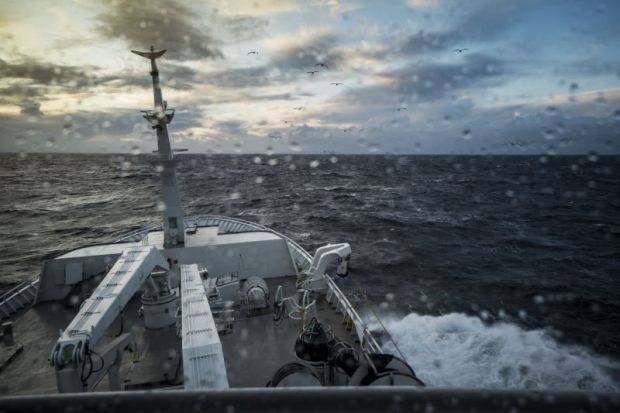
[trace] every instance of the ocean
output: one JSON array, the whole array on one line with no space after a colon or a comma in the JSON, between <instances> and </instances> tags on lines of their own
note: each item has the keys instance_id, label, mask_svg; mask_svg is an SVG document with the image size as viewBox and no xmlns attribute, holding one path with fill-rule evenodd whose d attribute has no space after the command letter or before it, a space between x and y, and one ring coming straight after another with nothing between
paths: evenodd
<instances>
[{"instance_id":1,"label":"ocean","mask_svg":"<svg viewBox=\"0 0 620 413\"><path fill-rule=\"evenodd\" d=\"M337 282L391 350L400 351L429 386L467 387L619 390L620 382L620 157L587 156L448 156L262 155L184 155L178 172L185 213L229 215L264 224L294 239L310 252L328 242L350 242L353 251L350 276ZM159 222L158 174L144 155L0 154L0 174L3 184L0 193L0 289L38 274L42 259L85 244L113 241L128 231Z\"/></svg>"}]
</instances>

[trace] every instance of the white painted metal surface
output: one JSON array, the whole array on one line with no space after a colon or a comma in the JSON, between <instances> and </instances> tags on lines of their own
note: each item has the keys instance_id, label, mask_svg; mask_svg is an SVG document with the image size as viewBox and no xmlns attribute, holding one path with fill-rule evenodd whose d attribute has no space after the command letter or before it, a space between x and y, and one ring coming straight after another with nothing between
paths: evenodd
<instances>
[{"instance_id":1,"label":"white painted metal surface","mask_svg":"<svg viewBox=\"0 0 620 413\"><path fill-rule=\"evenodd\" d=\"M229 387L221 343L197 265L180 265L181 275L182 327L182 341L184 380L184 386L186 390L212 389L225 389Z\"/></svg>"},{"instance_id":2,"label":"white painted metal surface","mask_svg":"<svg viewBox=\"0 0 620 413\"><path fill-rule=\"evenodd\" d=\"M107 329L120 313L130 299L140 287L154 268L168 269L168 263L161 253L154 247L133 247L124 251L120 257L93 293L83 304L79 312L66 329L58 341L61 350L64 342L72 342L77 337L83 337L93 347L103 335Z\"/></svg>"}]
</instances>

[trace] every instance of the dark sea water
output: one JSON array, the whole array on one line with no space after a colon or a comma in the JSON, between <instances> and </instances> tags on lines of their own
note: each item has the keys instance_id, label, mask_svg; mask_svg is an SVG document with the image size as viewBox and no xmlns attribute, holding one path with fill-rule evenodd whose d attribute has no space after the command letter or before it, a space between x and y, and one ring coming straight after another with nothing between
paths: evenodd
<instances>
[{"instance_id":1,"label":"dark sea water","mask_svg":"<svg viewBox=\"0 0 620 413\"><path fill-rule=\"evenodd\" d=\"M353 250L351 275L339 283L374 327L380 329L377 314L402 352L425 381L435 386L585 389L612 390L620 386L620 157L432 156L187 156L178 171L186 214L224 214L262 223L293 238L310 252L326 242L349 242ZM0 154L2 189L0 193L0 283L3 288L37 274L41 259L84 244L112 241L132 229L158 222L158 175L145 156L79 155L30 155Z\"/></svg>"}]
</instances>

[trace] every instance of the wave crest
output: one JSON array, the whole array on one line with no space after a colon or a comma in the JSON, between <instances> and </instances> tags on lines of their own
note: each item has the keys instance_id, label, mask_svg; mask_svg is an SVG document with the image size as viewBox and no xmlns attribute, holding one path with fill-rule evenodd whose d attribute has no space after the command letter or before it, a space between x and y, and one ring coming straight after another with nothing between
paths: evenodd
<instances>
[{"instance_id":1,"label":"wave crest","mask_svg":"<svg viewBox=\"0 0 620 413\"><path fill-rule=\"evenodd\" d=\"M501 323L486 326L479 318L456 313L439 316L429 316L412 313L399 320L389 318L384 324L402 352L421 379L434 387L525 389L618 391L620 387L615 377L620 377L620 363L597 354L584 347L559 343L543 330L525 330L515 324ZM393 344L387 341L385 348L391 352L395 351Z\"/></svg>"}]
</instances>

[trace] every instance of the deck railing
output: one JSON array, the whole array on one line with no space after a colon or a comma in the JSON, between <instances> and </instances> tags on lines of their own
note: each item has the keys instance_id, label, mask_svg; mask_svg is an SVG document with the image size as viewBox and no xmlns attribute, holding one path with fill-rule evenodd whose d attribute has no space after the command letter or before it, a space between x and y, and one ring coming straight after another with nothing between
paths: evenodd
<instances>
[{"instance_id":1,"label":"deck railing","mask_svg":"<svg viewBox=\"0 0 620 413\"><path fill-rule=\"evenodd\" d=\"M214 215L200 215L185 218L185 228L212 226L218 226L220 233L233 233L259 231L270 232L285 240L290 253L298 272L305 272L311 267L312 256L294 241L288 237L274 230L259 224L241 219ZM328 286L327 298L337 311L342 312L345 323L350 323L351 330L362 347L373 352L378 352L382 350L364 322L355 310L346 297L330 277L326 275ZM0 320L10 317L22 308L33 303L35 299L39 280L38 275L21 283L0 296ZM117 239L116 242L141 242L149 232L162 229L160 224L154 224L130 232Z\"/></svg>"}]
</instances>

